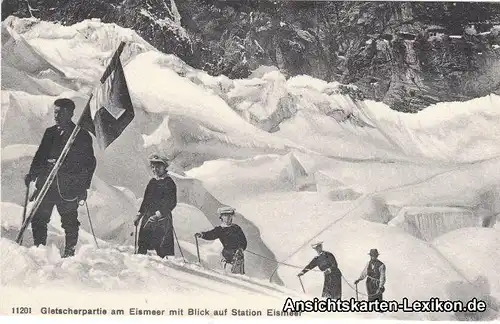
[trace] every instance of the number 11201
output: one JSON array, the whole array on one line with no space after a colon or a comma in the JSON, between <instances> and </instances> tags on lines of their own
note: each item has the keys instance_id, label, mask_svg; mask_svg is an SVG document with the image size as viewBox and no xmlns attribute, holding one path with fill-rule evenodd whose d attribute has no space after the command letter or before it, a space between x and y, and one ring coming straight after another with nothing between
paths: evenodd
<instances>
[{"instance_id":1,"label":"number 11201","mask_svg":"<svg viewBox=\"0 0 500 324\"><path fill-rule=\"evenodd\" d=\"M12 314L31 314L31 307L13 307L12 310Z\"/></svg>"}]
</instances>

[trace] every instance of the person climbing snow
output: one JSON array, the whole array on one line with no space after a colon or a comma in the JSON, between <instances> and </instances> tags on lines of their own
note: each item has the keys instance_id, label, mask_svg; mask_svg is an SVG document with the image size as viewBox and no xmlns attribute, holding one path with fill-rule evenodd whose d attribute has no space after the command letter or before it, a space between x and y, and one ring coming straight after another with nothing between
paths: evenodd
<instances>
[{"instance_id":1,"label":"person climbing snow","mask_svg":"<svg viewBox=\"0 0 500 324\"><path fill-rule=\"evenodd\" d=\"M80 129L54 180L45 195L31 221L31 225L33 236L33 242L35 246L46 245L47 239L47 228L54 206L56 206L61 218L62 227L65 232L65 246L62 258L74 256L79 234L78 203L87 199L87 191L90 187L91 182L96 166L96 162L91 137L87 131ZM69 98L61 98L54 101L53 106L55 125L46 129L40 144L32 161L29 172L25 177L25 183L28 188L33 180L37 191L31 196L35 198L44 185L57 160L60 156L71 134L76 126L72 120L76 104Z\"/></svg>"},{"instance_id":2,"label":"person climbing snow","mask_svg":"<svg viewBox=\"0 0 500 324\"><path fill-rule=\"evenodd\" d=\"M247 247L247 239L240 226L232 222L235 211L232 207L222 207L217 210L217 212L221 221L221 225L216 227L212 230L195 234L196 237L206 240L214 240L219 239L223 247L222 253L224 265L224 269L228 263L231 264L231 273L238 274L245 274L244 265L244 251Z\"/></svg>"},{"instance_id":3,"label":"person climbing snow","mask_svg":"<svg viewBox=\"0 0 500 324\"><path fill-rule=\"evenodd\" d=\"M158 256L162 258L169 256L174 256L174 239L172 213L177 203L177 190L176 185L168 173L169 159L158 154L154 154L149 157L150 166L154 176L149 182L145 190L144 197L138 213L134 221L134 225L139 227L138 244L137 254L147 254L147 250L155 250Z\"/></svg>"},{"instance_id":4,"label":"person climbing snow","mask_svg":"<svg viewBox=\"0 0 500 324\"><path fill-rule=\"evenodd\" d=\"M361 281L366 278L366 287L368 295L368 301L383 300L383 293L385 290L384 286L386 279L386 269L385 264L378 259L379 253L377 249L371 249L369 253L370 257L370 260L367 265L362 272L359 278L354 282L356 285Z\"/></svg>"},{"instance_id":5,"label":"person climbing snow","mask_svg":"<svg viewBox=\"0 0 500 324\"><path fill-rule=\"evenodd\" d=\"M342 292L341 279L342 275L334 255L330 252L323 250L323 242L319 242L311 245L313 249L315 249L318 255L312 259L312 261L297 275L300 277L309 271L317 267L324 273L324 284L322 293L322 297L334 299L341 299Z\"/></svg>"}]
</instances>

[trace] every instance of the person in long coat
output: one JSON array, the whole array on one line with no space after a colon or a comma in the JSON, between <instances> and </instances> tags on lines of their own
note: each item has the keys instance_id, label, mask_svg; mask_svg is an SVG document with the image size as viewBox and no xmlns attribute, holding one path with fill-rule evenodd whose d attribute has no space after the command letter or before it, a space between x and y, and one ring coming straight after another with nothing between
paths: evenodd
<instances>
[{"instance_id":1,"label":"person in long coat","mask_svg":"<svg viewBox=\"0 0 500 324\"><path fill-rule=\"evenodd\" d=\"M144 197L138 213L134 221L134 226L139 226L138 245L137 254L147 254L147 250L155 250L158 256L162 258L169 256L174 256L174 238L172 212L177 204L177 189L175 183L169 175L167 169L169 165L168 158L158 154L154 154L149 157L150 166L154 176L149 182L145 190Z\"/></svg>"},{"instance_id":2,"label":"person in long coat","mask_svg":"<svg viewBox=\"0 0 500 324\"><path fill-rule=\"evenodd\" d=\"M78 238L80 222L78 220L78 202L87 200L87 191L90 187L91 182L96 166L96 162L91 137L87 131L80 129L75 139L58 171L54 180L45 195L31 221L32 234L35 246L46 245L47 239L47 228L54 206L56 206L61 218L62 227L65 232L65 245L63 257L69 257L74 255ZM55 125L46 129L44 135L32 161L29 172L25 177L26 187L34 180L36 189L31 199L36 197L42 188L74 129L76 126L72 121L75 105L71 99L61 98L54 101L53 105Z\"/></svg>"},{"instance_id":3,"label":"person in long coat","mask_svg":"<svg viewBox=\"0 0 500 324\"><path fill-rule=\"evenodd\" d=\"M315 249L318 255L312 259L310 263L298 274L299 277L303 275L309 271L317 267L323 272L324 276L324 282L322 294L322 297L334 299L340 299L342 294L341 278L342 276L336 260L334 256L331 252L325 251L323 249L323 242L312 244L312 248Z\"/></svg>"}]
</instances>

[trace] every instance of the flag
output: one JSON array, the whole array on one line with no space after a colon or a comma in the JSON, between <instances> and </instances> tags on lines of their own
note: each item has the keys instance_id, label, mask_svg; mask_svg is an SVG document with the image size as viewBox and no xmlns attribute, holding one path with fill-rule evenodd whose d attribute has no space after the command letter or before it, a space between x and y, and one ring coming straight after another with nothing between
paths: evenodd
<instances>
[{"instance_id":1,"label":"flag","mask_svg":"<svg viewBox=\"0 0 500 324\"><path fill-rule=\"evenodd\" d=\"M79 126L95 135L99 146L103 149L107 148L123 131L133 119L135 115L119 55L121 51L117 51L110 64L107 68L101 80L100 86L95 89L92 97L85 108Z\"/></svg>"}]
</instances>

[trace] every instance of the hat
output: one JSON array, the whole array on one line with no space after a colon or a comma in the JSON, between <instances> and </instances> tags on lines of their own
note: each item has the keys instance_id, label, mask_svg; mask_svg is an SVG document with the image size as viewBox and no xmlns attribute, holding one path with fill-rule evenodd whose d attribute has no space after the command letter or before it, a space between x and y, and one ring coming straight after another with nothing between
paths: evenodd
<instances>
[{"instance_id":1,"label":"hat","mask_svg":"<svg viewBox=\"0 0 500 324\"><path fill-rule=\"evenodd\" d=\"M223 215L234 215L235 211L235 209L234 208L227 206L222 207L218 208L217 213L222 216Z\"/></svg>"},{"instance_id":2,"label":"hat","mask_svg":"<svg viewBox=\"0 0 500 324\"><path fill-rule=\"evenodd\" d=\"M68 98L59 98L54 101L54 105L61 108L65 109L72 112L75 110L75 105L74 101Z\"/></svg>"},{"instance_id":3,"label":"hat","mask_svg":"<svg viewBox=\"0 0 500 324\"><path fill-rule=\"evenodd\" d=\"M314 249L319 246L322 246L323 245L323 241L319 241L321 242L317 242L311 245L312 248Z\"/></svg>"},{"instance_id":4,"label":"hat","mask_svg":"<svg viewBox=\"0 0 500 324\"><path fill-rule=\"evenodd\" d=\"M159 155L160 154L153 154L148 157L149 162L157 162L164 163L166 165L170 164L169 163L169 159L167 157Z\"/></svg>"},{"instance_id":5,"label":"hat","mask_svg":"<svg viewBox=\"0 0 500 324\"><path fill-rule=\"evenodd\" d=\"M376 249L370 249L369 255L372 256L378 256L379 254L378 250Z\"/></svg>"}]
</instances>

